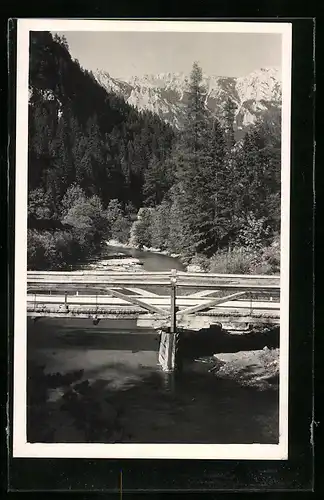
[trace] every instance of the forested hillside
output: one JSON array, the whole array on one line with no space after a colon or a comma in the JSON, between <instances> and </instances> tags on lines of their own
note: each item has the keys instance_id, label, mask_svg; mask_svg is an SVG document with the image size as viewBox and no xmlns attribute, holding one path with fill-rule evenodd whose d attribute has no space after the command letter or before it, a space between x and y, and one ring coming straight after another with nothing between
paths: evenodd
<instances>
[{"instance_id":1,"label":"forested hillside","mask_svg":"<svg viewBox=\"0 0 324 500\"><path fill-rule=\"evenodd\" d=\"M219 120L212 115L204 105L204 93L201 68L195 63L191 74L185 122L181 131L174 130L151 112L138 110L126 103L124 99L106 91L92 75L71 59L66 41L45 32L31 33L30 55L29 148L28 268L59 268L95 253L104 239L112 238L139 246L154 247L181 254L186 261L199 261L207 270L252 272L261 267L261 272L278 272L278 248L270 245L278 241L280 225L280 111L274 112L252 127L242 140L235 144L233 125L233 102L225 103L226 116Z\"/></svg>"},{"instance_id":2,"label":"forested hillside","mask_svg":"<svg viewBox=\"0 0 324 500\"><path fill-rule=\"evenodd\" d=\"M33 32L31 36L30 50L29 107L29 266L57 266L84 256L96 250L103 237L109 237L117 216L121 221L119 238L127 238L131 218L145 201L143 189L146 171L151 161L164 162L170 154L174 134L171 128L150 112L139 112L114 94L108 94L97 82L92 74L82 69L77 61L72 61L65 41L46 32Z\"/></svg>"}]
</instances>

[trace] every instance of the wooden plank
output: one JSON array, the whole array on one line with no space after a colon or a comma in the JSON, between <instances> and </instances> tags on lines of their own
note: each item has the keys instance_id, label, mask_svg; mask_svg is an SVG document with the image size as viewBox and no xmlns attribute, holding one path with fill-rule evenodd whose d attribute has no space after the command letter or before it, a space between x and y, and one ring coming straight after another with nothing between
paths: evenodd
<instances>
[{"instance_id":1,"label":"wooden plank","mask_svg":"<svg viewBox=\"0 0 324 500\"><path fill-rule=\"evenodd\" d=\"M73 278L83 278L87 279L90 277L96 278L101 278L105 280L126 279L140 278L149 279L168 279L172 273L168 272L157 272L137 271L133 272L125 271L106 271L89 270L85 271L28 271L27 276L28 281L35 279L45 281L54 278L61 280ZM176 271L173 274L179 283L190 280L196 283L206 279L210 282L226 282L230 284L234 282L239 283L259 284L259 285L272 283L279 288L280 284L280 276L262 275L234 275L226 274L204 273L192 273Z\"/></svg>"},{"instance_id":2,"label":"wooden plank","mask_svg":"<svg viewBox=\"0 0 324 500\"><path fill-rule=\"evenodd\" d=\"M124 283L120 280L119 282L90 282L79 281L69 282L53 282L55 281L47 282L28 282L27 289L28 291L34 290L71 291L75 290L79 291L88 289L105 290L107 286L114 287L131 287L132 285L136 285L140 287L151 286L169 286L169 282L148 281L144 283L143 281L133 281L131 284L129 279ZM256 292L271 292L274 294L279 294L281 290L277 287L272 285L262 285L264 286L256 285L236 285L222 284L204 283L183 283L178 286L196 289L208 289L212 291L223 290L236 290Z\"/></svg>"},{"instance_id":3,"label":"wooden plank","mask_svg":"<svg viewBox=\"0 0 324 500\"><path fill-rule=\"evenodd\" d=\"M200 290L200 291L184 296L189 299L196 298L203 298L207 296L217 292L217 290Z\"/></svg>"},{"instance_id":4,"label":"wooden plank","mask_svg":"<svg viewBox=\"0 0 324 500\"><path fill-rule=\"evenodd\" d=\"M52 287L53 289L61 287L65 285L77 288L81 286L90 288L110 286L140 286L138 287L147 286L169 286L169 280L145 280L137 278L132 280L131 279L101 280L100 281L88 280L89 281L81 280L60 281L50 280L44 282L37 280L32 280L28 281L27 285L30 290L33 286L33 289L39 289Z\"/></svg>"},{"instance_id":5,"label":"wooden plank","mask_svg":"<svg viewBox=\"0 0 324 500\"><path fill-rule=\"evenodd\" d=\"M175 284L172 284L171 287L171 293L170 297L171 305L170 303L171 317L171 322L170 329L171 333L175 333L176 331L176 288Z\"/></svg>"},{"instance_id":6,"label":"wooden plank","mask_svg":"<svg viewBox=\"0 0 324 500\"><path fill-rule=\"evenodd\" d=\"M44 277L53 275L57 276L78 275L76 276L89 275L123 275L131 276L134 275L144 275L148 276L155 275L161 275L170 276L170 271L140 271L142 270L134 271L122 271L100 270L88 270L66 271L33 271L29 270L26 275L29 277L38 276L42 276Z\"/></svg>"},{"instance_id":7,"label":"wooden plank","mask_svg":"<svg viewBox=\"0 0 324 500\"><path fill-rule=\"evenodd\" d=\"M126 301L139 306L144 309L164 315L168 316L169 312L167 312L164 310L160 308L144 302L133 296L129 296L116 291L117 290L110 289L109 290L112 294L113 295Z\"/></svg>"},{"instance_id":8,"label":"wooden plank","mask_svg":"<svg viewBox=\"0 0 324 500\"><path fill-rule=\"evenodd\" d=\"M235 297L241 296L245 294L245 292L239 292L228 296L219 298L219 297L207 302L182 310L178 311L177 314L178 316L186 314L190 314L198 312L203 310L209 308L216 306L216 305L224 303L230 300Z\"/></svg>"},{"instance_id":9,"label":"wooden plank","mask_svg":"<svg viewBox=\"0 0 324 500\"><path fill-rule=\"evenodd\" d=\"M74 295L67 295L69 305L117 305L129 304L129 300L120 299L109 294L105 295ZM231 300L222 304L222 307L239 308L244 308L248 307L253 309L257 308L274 309L280 309L280 302L260 300L256 301L241 300L239 301ZM37 295L27 294L27 303L60 304L64 304L64 295L47 295L39 294ZM207 307L210 302L210 298L197 298L199 299L185 297L177 297L177 306L184 308L205 304ZM142 297L141 300L147 304L159 307L170 308L170 296L149 297ZM137 296L130 296L136 298L140 298Z\"/></svg>"},{"instance_id":10,"label":"wooden plank","mask_svg":"<svg viewBox=\"0 0 324 500\"><path fill-rule=\"evenodd\" d=\"M128 287L123 287L127 290L136 293L141 296L146 297L159 297L159 295L155 293L144 290L140 288Z\"/></svg>"},{"instance_id":11,"label":"wooden plank","mask_svg":"<svg viewBox=\"0 0 324 500\"><path fill-rule=\"evenodd\" d=\"M28 271L27 274L28 279L36 278L45 279L51 276L59 277L76 276L95 276L110 277L126 276L130 277L135 276L148 277L152 277L154 276L159 277L163 276L167 277L174 276L179 280L186 278L200 279L206 277L219 280L233 280L261 281L265 282L269 281L280 282L280 275L245 275L226 274L204 273L194 273L177 271L172 273L168 271L162 271L152 272L137 270L139 271L125 271L95 270L88 270L86 271Z\"/></svg>"},{"instance_id":12,"label":"wooden plank","mask_svg":"<svg viewBox=\"0 0 324 500\"><path fill-rule=\"evenodd\" d=\"M54 274L42 275L37 275L27 276L27 281L40 281L44 282L49 281L63 282L74 281L104 281L117 280L121 279L124 281L130 280L131 281L134 279L144 282L147 280L158 280L169 281L169 276L164 274L143 274L139 272L135 273L110 273L97 275L96 273L90 273L86 275L80 274L73 274L73 273L58 275Z\"/></svg>"},{"instance_id":13,"label":"wooden plank","mask_svg":"<svg viewBox=\"0 0 324 500\"><path fill-rule=\"evenodd\" d=\"M38 275L42 276L51 275L84 275L91 274L103 275L107 274L114 275L133 275L137 274L148 275L168 275L166 276L174 275L178 278L184 276L192 276L196 277L207 276L219 278L232 278L257 279L259 278L267 280L275 279L279 280L281 275L260 275L238 274L213 273L199 272L192 272L175 270L169 271L124 271L98 270L92 269L94 270L85 270L63 271L51 271L29 270L27 273L28 276L34 276Z\"/></svg>"},{"instance_id":14,"label":"wooden plank","mask_svg":"<svg viewBox=\"0 0 324 500\"><path fill-rule=\"evenodd\" d=\"M83 288L104 289L107 285L111 287L116 287L121 286L126 287L139 286L137 287L154 286L169 286L169 281L164 281L152 280L143 282L143 280L129 280L125 281L121 280L115 281L111 280L101 281L81 281L77 280L71 281L55 281L53 280L45 282L35 281L29 281L27 284L27 289L48 290L60 290L65 286L72 290L75 289L80 291ZM242 290L257 292L269 291L275 293L280 293L280 288L274 285L237 284L213 283L205 281L200 283L194 282L179 283L178 286L185 288L216 290Z\"/></svg>"},{"instance_id":15,"label":"wooden plank","mask_svg":"<svg viewBox=\"0 0 324 500\"><path fill-rule=\"evenodd\" d=\"M160 321L163 326L165 322L165 316L151 315L148 313L129 311L122 311L118 313L109 310L104 312L103 311L89 312L58 310L46 311L48 312L33 310L31 307L27 312L27 317L48 318L69 318L92 319L94 316L99 319L115 319L117 320L122 319L137 320L143 322L156 326ZM280 315L267 316L251 314L242 315L236 314L220 314L219 312L215 315L199 313L199 320L209 319L209 323L214 322L223 324L229 321L232 323L241 324L251 323L254 324L269 324L280 325ZM182 321L186 319L185 326L190 325L190 317L193 321L196 316L186 316L178 319L178 324L183 325Z\"/></svg>"},{"instance_id":16,"label":"wooden plank","mask_svg":"<svg viewBox=\"0 0 324 500\"><path fill-rule=\"evenodd\" d=\"M220 307L206 311L196 313L197 316L226 316L231 317L240 316L263 317L263 319L267 318L276 317L280 317L280 309L273 310L265 309L258 309L252 310L248 308L243 309L239 308L224 308Z\"/></svg>"},{"instance_id":17,"label":"wooden plank","mask_svg":"<svg viewBox=\"0 0 324 500\"><path fill-rule=\"evenodd\" d=\"M259 279L259 278L267 280L276 279L276 280L280 279L280 275L261 275L239 274L233 274L217 273L195 272L181 271L177 271L177 277L180 278L183 276L191 276L195 277L206 276L206 275L214 278L234 278Z\"/></svg>"},{"instance_id":18,"label":"wooden plank","mask_svg":"<svg viewBox=\"0 0 324 500\"><path fill-rule=\"evenodd\" d=\"M276 291L280 292L280 288L276 285L272 285L270 284L266 285L250 284L245 283L239 284L217 283L210 282L206 281L202 281L198 282L186 281L188 282L178 282L179 287L201 288L219 290L223 289L226 290L226 289L230 290L235 289L239 290L252 291Z\"/></svg>"},{"instance_id":19,"label":"wooden plank","mask_svg":"<svg viewBox=\"0 0 324 500\"><path fill-rule=\"evenodd\" d=\"M132 312L128 313L125 311L119 314L107 311L107 312L92 313L82 312L74 313L76 312L62 310L60 311L56 310L45 313L41 311L28 311L26 316L33 318L33 317L46 318L61 318L92 319L94 316L98 319L114 319L118 320L123 319L136 320L140 317L139 313ZM155 318L154 317L154 321L163 321L164 318L159 317ZM153 321L153 320L147 317L147 321Z\"/></svg>"}]
</instances>

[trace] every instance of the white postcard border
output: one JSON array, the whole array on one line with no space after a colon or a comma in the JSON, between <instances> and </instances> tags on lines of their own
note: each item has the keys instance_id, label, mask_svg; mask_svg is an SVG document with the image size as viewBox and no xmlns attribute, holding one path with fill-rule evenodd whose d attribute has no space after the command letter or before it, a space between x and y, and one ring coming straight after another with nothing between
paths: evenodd
<instances>
[{"instance_id":1,"label":"white postcard border","mask_svg":"<svg viewBox=\"0 0 324 500\"><path fill-rule=\"evenodd\" d=\"M13 457L64 458L83 458L210 459L253 459L286 460L288 456L288 372L289 334L289 279L290 185L290 127L291 105L291 23L166 21L146 21L140 20L126 21L106 20L18 19L17 46L16 165L15 207L15 268L14 311L14 380L13 403ZM26 307L27 301L27 204L28 134L28 82L29 60L29 31L105 31L192 32L275 33L282 35L282 92L281 207L281 308L280 329L279 444L274 445L252 444L145 444L123 443L106 444L60 443L28 443L26 432L27 397L26 399L27 337Z\"/></svg>"}]
</instances>

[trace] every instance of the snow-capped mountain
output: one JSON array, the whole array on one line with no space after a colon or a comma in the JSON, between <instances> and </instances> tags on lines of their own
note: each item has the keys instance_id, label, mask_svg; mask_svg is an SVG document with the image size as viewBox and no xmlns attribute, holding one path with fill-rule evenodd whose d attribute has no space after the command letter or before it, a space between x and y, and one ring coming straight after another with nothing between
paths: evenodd
<instances>
[{"instance_id":1,"label":"snow-capped mountain","mask_svg":"<svg viewBox=\"0 0 324 500\"><path fill-rule=\"evenodd\" d=\"M268 111L281 110L281 83L278 70L274 68L261 68L244 77L236 77L203 76L203 84L206 90L205 102L208 109L220 119L223 117L224 105L229 97L236 105L236 112L235 127L238 133L255 122L258 117ZM167 73L152 75L146 75L142 77L133 77L125 81L111 77L106 71L98 71L95 76L100 84L109 92L114 92L124 97L127 102L140 110L149 110L157 114L163 119L177 128L181 128L184 115L186 111L185 106L188 94L189 76L182 73Z\"/></svg>"}]
</instances>

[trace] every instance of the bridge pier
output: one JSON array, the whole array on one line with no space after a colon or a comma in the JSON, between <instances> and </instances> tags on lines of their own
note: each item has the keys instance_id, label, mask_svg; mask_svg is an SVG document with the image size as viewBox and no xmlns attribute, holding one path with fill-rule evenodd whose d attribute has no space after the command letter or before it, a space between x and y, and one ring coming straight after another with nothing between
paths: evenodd
<instances>
[{"instance_id":1,"label":"bridge pier","mask_svg":"<svg viewBox=\"0 0 324 500\"><path fill-rule=\"evenodd\" d=\"M175 370L176 365L175 360L175 333L171 332L170 329L166 330L162 329L160 332L159 358L159 363L164 371L170 372Z\"/></svg>"},{"instance_id":2,"label":"bridge pier","mask_svg":"<svg viewBox=\"0 0 324 500\"><path fill-rule=\"evenodd\" d=\"M176 344L178 339L177 336L176 313L177 312L176 301L176 271L172 269L171 284L171 290L170 317L170 328L164 329L162 328L160 332L159 362L163 370L169 372L176 370Z\"/></svg>"}]
</instances>

